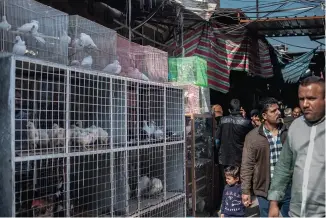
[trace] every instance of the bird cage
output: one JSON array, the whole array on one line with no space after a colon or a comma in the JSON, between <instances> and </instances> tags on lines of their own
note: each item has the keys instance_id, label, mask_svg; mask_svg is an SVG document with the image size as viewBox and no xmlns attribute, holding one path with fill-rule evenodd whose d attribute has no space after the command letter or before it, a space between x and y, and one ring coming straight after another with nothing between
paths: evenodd
<instances>
[{"instance_id":1,"label":"bird cage","mask_svg":"<svg viewBox=\"0 0 326 218\"><path fill-rule=\"evenodd\" d=\"M117 54L119 58L120 63L122 67L122 71L125 76L158 82L168 82L168 53L150 46L143 46L129 41L122 36L118 36L117 43Z\"/></svg>"},{"instance_id":2,"label":"bird cage","mask_svg":"<svg viewBox=\"0 0 326 218\"><path fill-rule=\"evenodd\" d=\"M212 213L215 209L214 198L214 185L212 182L214 178L213 145L214 129L215 121L211 114L186 114L186 143L187 147L186 182L187 207L188 215L196 217L201 216L205 217Z\"/></svg>"},{"instance_id":3,"label":"bird cage","mask_svg":"<svg viewBox=\"0 0 326 218\"><path fill-rule=\"evenodd\" d=\"M61 40L68 30L68 14L45 5L33 0L0 0L1 9L0 14L2 18L2 22L0 23L1 35L1 42L0 47L2 52L14 53L18 55L23 55L57 63L67 64L68 58L68 43Z\"/></svg>"},{"instance_id":4,"label":"bird cage","mask_svg":"<svg viewBox=\"0 0 326 218\"><path fill-rule=\"evenodd\" d=\"M184 122L182 89L168 85L114 76L105 73L60 65L20 56L2 56L0 60L2 84L0 91L2 104L0 129L2 133L0 160L1 181L0 186L1 197L0 216L10 217L15 216L79 217L118 216L185 216L185 155ZM130 126L135 140L130 141ZM148 122L144 125L145 118Z\"/></svg>"},{"instance_id":5,"label":"bird cage","mask_svg":"<svg viewBox=\"0 0 326 218\"><path fill-rule=\"evenodd\" d=\"M69 64L73 66L79 66L87 69L104 70L106 66L113 63L116 59L116 46L117 36L116 31L110 29L99 24L77 15L72 15L74 16L69 16L69 29L68 34L71 38L71 47L69 47Z\"/></svg>"}]
</instances>

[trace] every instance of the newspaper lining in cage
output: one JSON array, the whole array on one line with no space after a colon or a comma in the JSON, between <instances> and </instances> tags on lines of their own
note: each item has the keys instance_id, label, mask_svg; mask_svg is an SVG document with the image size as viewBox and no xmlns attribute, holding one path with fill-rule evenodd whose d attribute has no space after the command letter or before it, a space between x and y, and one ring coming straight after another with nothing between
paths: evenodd
<instances>
[{"instance_id":1,"label":"newspaper lining in cage","mask_svg":"<svg viewBox=\"0 0 326 218\"><path fill-rule=\"evenodd\" d=\"M159 82L167 82L168 78L168 53L150 46L143 46L136 43L130 42L122 36L118 36L117 41L117 54L119 58L120 63L122 67L122 75L128 77Z\"/></svg>"},{"instance_id":2,"label":"newspaper lining in cage","mask_svg":"<svg viewBox=\"0 0 326 218\"><path fill-rule=\"evenodd\" d=\"M63 64L67 64L68 60L68 43L61 41L61 37L67 33L68 27L68 14L55 9L40 3L33 0L0 0L0 8L1 6L0 14L2 18L2 22L0 23L1 35L1 52L6 52L33 57L47 61Z\"/></svg>"},{"instance_id":3,"label":"newspaper lining in cage","mask_svg":"<svg viewBox=\"0 0 326 218\"><path fill-rule=\"evenodd\" d=\"M73 66L79 66L83 68L89 69L93 69L102 71L106 71L107 66L113 63L117 60L116 53L116 44L117 36L116 31L110 29L99 24L77 15L69 16L69 29L68 34L71 38L71 47L69 47L69 64ZM113 74L115 72L108 72Z\"/></svg>"}]
</instances>

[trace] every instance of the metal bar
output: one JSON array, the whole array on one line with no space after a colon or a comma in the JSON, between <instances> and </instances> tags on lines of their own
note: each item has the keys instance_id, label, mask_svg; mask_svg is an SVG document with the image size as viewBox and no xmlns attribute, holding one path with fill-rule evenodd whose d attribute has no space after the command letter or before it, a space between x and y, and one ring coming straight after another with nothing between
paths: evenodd
<instances>
[{"instance_id":1,"label":"metal bar","mask_svg":"<svg viewBox=\"0 0 326 218\"><path fill-rule=\"evenodd\" d=\"M15 156L15 106L15 91L16 69L16 61L14 57L9 58L11 62L10 73L10 81L9 96L10 102L9 100L9 105L11 109L11 114L10 112L11 119L10 124L11 122L11 128L10 132L11 138L11 165L12 171L11 180L13 185L11 186L11 190L12 210L12 217L16 217L16 213L15 186L15 160L14 162Z\"/></svg>"},{"instance_id":2,"label":"metal bar","mask_svg":"<svg viewBox=\"0 0 326 218\"><path fill-rule=\"evenodd\" d=\"M19 156L14 158L14 161L17 162L25 161L38 160L53 158L73 157L88 155L93 154L104 154L112 152L116 153L116 152L138 150L137 146L129 146L127 149L123 147L121 148L114 148L109 151L110 150L98 150L78 152L74 152L67 154L64 153L60 154L49 154L30 156ZM185 142L184 140L180 141L176 141L164 143L150 144L146 145L141 145L140 144L139 149L149 148L158 147L166 145L170 145L181 144Z\"/></svg>"},{"instance_id":3,"label":"metal bar","mask_svg":"<svg viewBox=\"0 0 326 218\"><path fill-rule=\"evenodd\" d=\"M137 116L137 187L136 185L137 189L137 214L139 211L141 206L140 199L140 191L138 187L139 182L140 178L140 143L140 127L139 122L140 124L139 117L140 119L139 113L140 115L139 98L140 93L139 90L139 84L138 82L136 87L137 89L137 97L136 95L137 101L137 112L136 110Z\"/></svg>"},{"instance_id":4,"label":"metal bar","mask_svg":"<svg viewBox=\"0 0 326 218\"><path fill-rule=\"evenodd\" d=\"M129 0L128 3L128 13L129 11L128 16L128 27L129 33L128 31L129 35L129 41L131 42L132 33L131 24L131 18L132 14L131 11L132 9L131 4L131 0Z\"/></svg>"},{"instance_id":5,"label":"metal bar","mask_svg":"<svg viewBox=\"0 0 326 218\"><path fill-rule=\"evenodd\" d=\"M241 18L240 23L244 23L259 22L264 22L279 21L283 21L300 20L311 20L320 19L324 19L324 16L308 16L310 17L306 16L308 17L298 17L288 18L284 17L280 18L263 18L256 20L242 20ZM264 13L266 13L265 11Z\"/></svg>"},{"instance_id":6,"label":"metal bar","mask_svg":"<svg viewBox=\"0 0 326 218\"><path fill-rule=\"evenodd\" d=\"M70 70L67 70L66 73L67 82L66 83L66 121L65 126L66 124L66 134L65 143L66 145L65 154L69 154L69 131L68 126L69 128L70 114L70 86ZM66 196L66 202L67 212L66 216L69 217L70 217L70 173L70 157L67 157L66 160L66 184L66 191L67 189Z\"/></svg>"},{"instance_id":7,"label":"metal bar","mask_svg":"<svg viewBox=\"0 0 326 218\"><path fill-rule=\"evenodd\" d=\"M166 189L167 171L166 167L167 161L167 156L166 158L167 153L166 137L166 88L164 88L164 95L163 93L164 99L164 109L163 114L164 124L163 124L164 142L165 145L163 147L163 160L164 182L163 188L164 200L166 200Z\"/></svg>"},{"instance_id":8,"label":"metal bar","mask_svg":"<svg viewBox=\"0 0 326 218\"><path fill-rule=\"evenodd\" d=\"M195 213L196 209L196 186L195 165L195 118L192 114L191 119L191 127L192 137L191 158L191 162L192 168L191 166L192 176L192 207L193 217L197 216L196 215Z\"/></svg>"},{"instance_id":9,"label":"metal bar","mask_svg":"<svg viewBox=\"0 0 326 218\"><path fill-rule=\"evenodd\" d=\"M127 89L128 84L126 80L124 84L125 100L125 122L125 148L126 150L124 152L124 161L125 179L126 179L125 186L126 207L126 213L128 216L129 212L129 202L128 188L129 184L128 165L128 149L127 151L128 145L128 87Z\"/></svg>"},{"instance_id":10,"label":"metal bar","mask_svg":"<svg viewBox=\"0 0 326 218\"><path fill-rule=\"evenodd\" d=\"M321 29L325 27L324 25L315 25L317 26L311 25L313 26L294 26L288 27L286 26L281 28L279 27L263 28L259 28L256 30L260 31L264 31L281 30L291 30L302 29L300 30L305 29Z\"/></svg>"},{"instance_id":11,"label":"metal bar","mask_svg":"<svg viewBox=\"0 0 326 218\"><path fill-rule=\"evenodd\" d=\"M113 191L114 189L113 184L114 176L113 178L114 169L113 164L114 166L114 153L112 152L113 146L113 99L113 80L114 79L110 78L110 186L111 192L110 190L111 199L111 203L110 207L111 217L113 217L114 205L114 195Z\"/></svg>"},{"instance_id":12,"label":"metal bar","mask_svg":"<svg viewBox=\"0 0 326 218\"><path fill-rule=\"evenodd\" d=\"M256 17L258 20L259 16L259 0L256 0Z\"/></svg>"}]
</instances>

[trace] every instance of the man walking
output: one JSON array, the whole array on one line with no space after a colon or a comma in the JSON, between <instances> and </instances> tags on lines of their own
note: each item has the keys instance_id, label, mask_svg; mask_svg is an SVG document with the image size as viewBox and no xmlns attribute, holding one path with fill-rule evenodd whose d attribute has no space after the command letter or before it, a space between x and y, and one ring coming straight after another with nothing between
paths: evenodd
<instances>
[{"instance_id":1,"label":"man walking","mask_svg":"<svg viewBox=\"0 0 326 218\"><path fill-rule=\"evenodd\" d=\"M259 203L260 217L268 217L269 203L267 198L270 181L273 176L275 166L278 160L282 147L287 135L287 127L280 122L281 113L279 110L278 101L273 98L268 98L260 102L260 112L264 120L263 124L251 131L246 137L243 152L241 170L242 192L242 199L243 203L247 208L251 203L250 195L252 190L257 197ZM288 216L288 210L290 198L290 188L288 188L285 196L282 202L282 216Z\"/></svg>"},{"instance_id":2,"label":"man walking","mask_svg":"<svg viewBox=\"0 0 326 218\"><path fill-rule=\"evenodd\" d=\"M251 122L243 117L241 113L240 101L237 99L232 99L230 103L230 115L222 117L220 121L220 124L217 129L216 136L217 140L216 141L217 146L219 155L219 164L223 166L223 170L222 168L221 171L224 175L224 168L228 166L233 166L237 165L240 166L242 157L242 153L244 141L246 135L252 128Z\"/></svg>"},{"instance_id":3,"label":"man walking","mask_svg":"<svg viewBox=\"0 0 326 218\"><path fill-rule=\"evenodd\" d=\"M325 217L326 213L325 206L325 84L324 80L315 76L304 79L301 83L298 92L300 106L304 114L304 116L294 120L290 127L287 140L283 148L278 162L275 169L268 196L270 201L269 217L279 217L279 203L286 191L287 184L292 184L292 196L290 206L290 216L299 217Z\"/></svg>"}]
</instances>

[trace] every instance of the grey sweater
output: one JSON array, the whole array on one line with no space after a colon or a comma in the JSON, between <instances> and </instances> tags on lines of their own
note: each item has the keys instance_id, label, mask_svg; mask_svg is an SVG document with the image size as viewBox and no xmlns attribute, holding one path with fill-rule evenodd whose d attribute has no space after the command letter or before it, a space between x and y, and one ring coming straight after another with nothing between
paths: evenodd
<instances>
[{"instance_id":1,"label":"grey sweater","mask_svg":"<svg viewBox=\"0 0 326 218\"><path fill-rule=\"evenodd\" d=\"M301 117L294 120L288 132L288 136L286 141L283 145L283 148L279 160L276 165L273 178L271 184L268 195L268 199L278 201L282 200L288 183L292 182L292 192L289 215L292 217L325 217L325 134L325 118L314 124L311 124Z\"/></svg>"}]
</instances>

